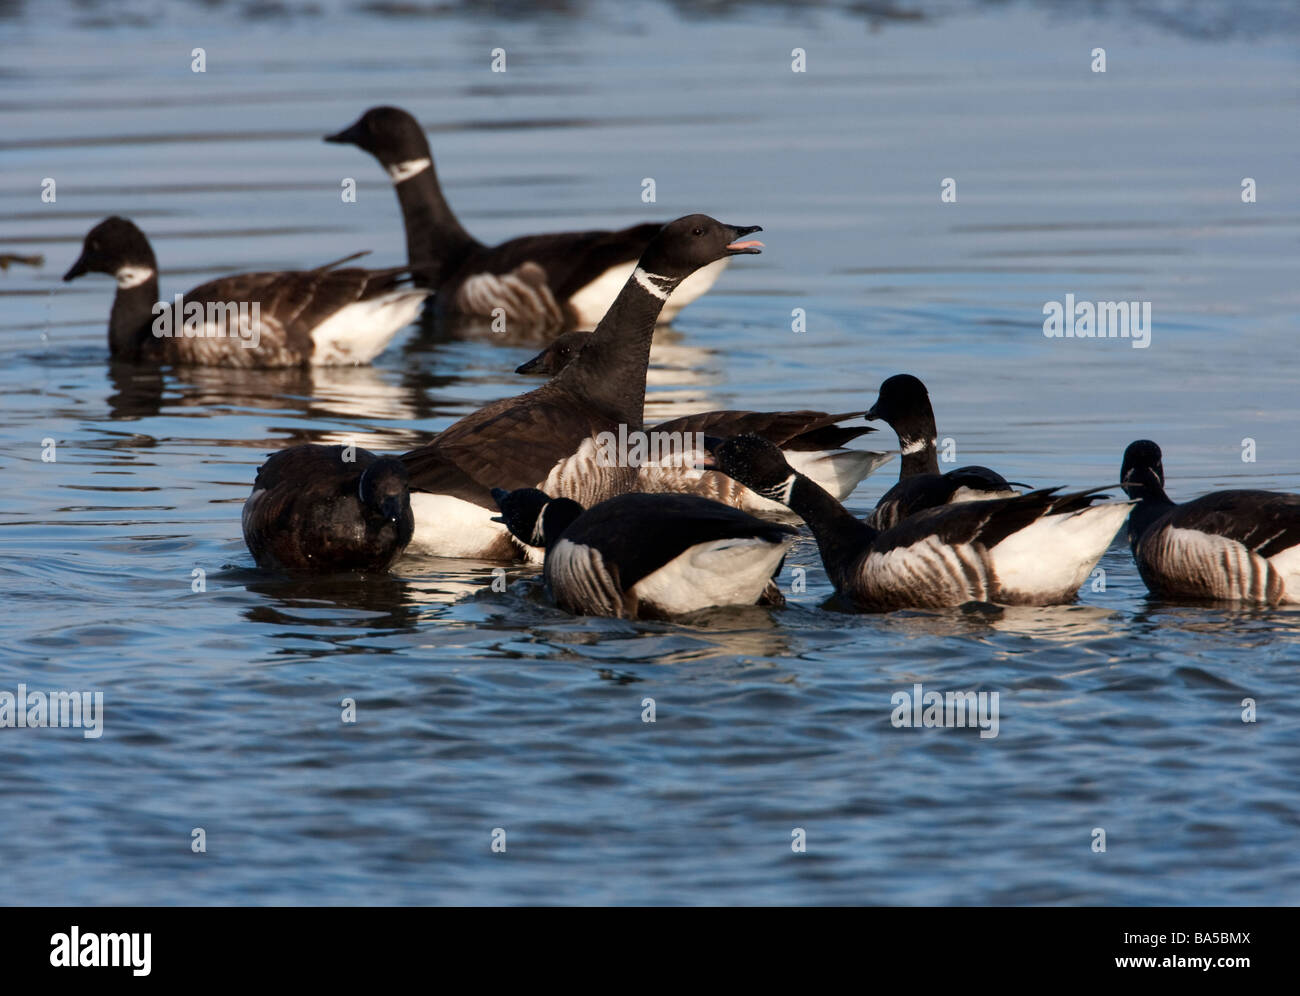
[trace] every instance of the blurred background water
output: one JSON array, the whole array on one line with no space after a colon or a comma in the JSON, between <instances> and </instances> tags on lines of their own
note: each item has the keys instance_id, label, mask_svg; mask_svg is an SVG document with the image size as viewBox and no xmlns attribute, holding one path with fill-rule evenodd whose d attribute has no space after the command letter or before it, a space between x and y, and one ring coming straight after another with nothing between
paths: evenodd
<instances>
[{"instance_id":1,"label":"blurred background water","mask_svg":"<svg viewBox=\"0 0 1300 996\"><path fill-rule=\"evenodd\" d=\"M491 564L407 558L387 577L289 581L255 570L240 536L239 509L264 454L294 441L344 441L401 451L486 401L533 387L510 371L532 351L406 334L370 369L300 372L124 369L107 364L108 277L60 284L88 228L112 212L135 218L157 249L164 297L230 271L311 266L365 248L374 266L404 261L400 215L383 171L361 152L320 142L377 102L406 106L426 125L449 202L480 239L663 219L695 211L765 228L766 254L735 261L717 287L657 337L649 415L721 407L863 409L884 377L905 370L925 379L958 457L1037 484L1109 484L1129 440L1157 438L1176 498L1231 485L1300 490L1295 350L1300 294L1296 6L1290 2L824 3L91 2L0 1L0 253L44 254L44 265L0 272L0 688L102 690L107 711L101 740L70 730L0 730L0 847L9 903L991 903L1250 904L1300 901L1299 613L1169 605L1148 599L1122 542L1104 557L1105 585L1065 608L850 616L822 607L831 590L807 539L787 562L809 580L784 611L721 609L675 625L571 618L546 606L533 571L512 566L508 593L491 591ZM1044 338L1042 305L1065 297L1151 301L1152 344ZM1001 731L893 729L890 695L913 686L999 692ZM864 514L898 471L895 462L864 482L848 504ZM506 49L507 72L491 73L491 49ZM357 723L341 723L341 699L356 700ZM207 853L190 852L193 828L207 831ZM1242 178L1256 180L1258 203L1242 203ZM1244 698L1257 702L1259 723L1240 721ZM493 828L507 831L507 853L490 851ZM957 181L957 202L940 202L943 178ZM791 852L792 829L807 831L807 853ZM657 203L641 202L643 178L656 179ZM806 309L807 332L791 332L792 309ZM1107 852L1090 850L1094 827L1107 830ZM792 49L806 50L807 72L791 72Z\"/></svg>"}]
</instances>

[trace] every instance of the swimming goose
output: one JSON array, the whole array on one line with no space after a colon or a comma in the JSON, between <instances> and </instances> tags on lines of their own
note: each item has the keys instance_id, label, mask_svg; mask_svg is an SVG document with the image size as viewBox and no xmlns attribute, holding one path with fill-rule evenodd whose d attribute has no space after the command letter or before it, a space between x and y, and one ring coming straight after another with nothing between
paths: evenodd
<instances>
[{"instance_id":1,"label":"swimming goose","mask_svg":"<svg viewBox=\"0 0 1300 996\"><path fill-rule=\"evenodd\" d=\"M1130 501L1094 505L1098 490L1058 495L1058 488L1035 491L1017 497L947 504L913 514L899 525L883 532L856 518L810 479L792 470L775 446L754 436L740 436L713 448L713 464L757 492L786 504L809 525L817 541L823 564L837 591L863 609L931 608L950 607L973 601L1042 605L1071 602L1129 513Z\"/></svg>"},{"instance_id":2,"label":"swimming goose","mask_svg":"<svg viewBox=\"0 0 1300 996\"><path fill-rule=\"evenodd\" d=\"M870 427L843 427L835 423L867 414L863 411L834 414L809 410L770 412L720 410L678 417L654 426L653 430L660 433L700 433L724 438L751 432L778 445L790 463L842 501L877 467L892 458L893 452L853 450L845 448L848 442L874 429ZM516 373L555 375L580 354L591 336L591 332L575 331L560 336L530 360L516 369ZM778 514L779 507L775 503L765 502L755 510L767 514Z\"/></svg>"},{"instance_id":3,"label":"swimming goose","mask_svg":"<svg viewBox=\"0 0 1300 996\"><path fill-rule=\"evenodd\" d=\"M875 529L889 529L917 511L951 503L1018 496L1016 488L1028 485L1014 484L988 468L972 465L940 474L936 450L937 430L928 391L919 379L910 375L902 374L889 377L881 386L877 401L866 414L867 420L884 420L898 435L902 452L899 482L880 498L868 521Z\"/></svg>"},{"instance_id":4,"label":"swimming goose","mask_svg":"<svg viewBox=\"0 0 1300 996\"><path fill-rule=\"evenodd\" d=\"M545 376L554 376L580 354L592 335L590 331L575 330L563 333L554 339L536 355L516 368L515 373L522 375Z\"/></svg>"},{"instance_id":5,"label":"swimming goose","mask_svg":"<svg viewBox=\"0 0 1300 996\"><path fill-rule=\"evenodd\" d=\"M622 460L612 466L602 458L598 435L641 432L649 351L657 317L672 289L702 266L731 255L759 253L762 243L741 239L759 228L727 226L705 215L691 215L670 223L655 237L579 359L535 391L487 405L444 430L434 441L402 456L411 477L416 525L411 551L458 557L512 559L518 552L502 525L491 521L495 507L489 489L534 487L590 506L612 495L632 491L689 490L736 505L743 488L716 472L696 472L694 480L685 481L680 468L646 468L644 472Z\"/></svg>"},{"instance_id":6,"label":"swimming goose","mask_svg":"<svg viewBox=\"0 0 1300 996\"><path fill-rule=\"evenodd\" d=\"M1128 525L1130 546L1140 574L1151 593L1160 597L1253 602L1272 605L1300 602L1300 494L1254 490L1217 491L1178 505L1167 496L1160 446L1148 439L1130 443L1122 458L1121 483L1129 497L1138 499Z\"/></svg>"},{"instance_id":7,"label":"swimming goose","mask_svg":"<svg viewBox=\"0 0 1300 996\"><path fill-rule=\"evenodd\" d=\"M501 520L522 544L545 548L544 575L551 596L562 609L579 614L619 617L671 617L719 605L755 604L775 586L771 583L797 533L792 527L764 521L710 499L684 494L622 494L586 509L569 498L552 498L538 489L493 490L492 495L502 513Z\"/></svg>"},{"instance_id":8,"label":"swimming goose","mask_svg":"<svg viewBox=\"0 0 1300 996\"><path fill-rule=\"evenodd\" d=\"M142 231L129 220L114 216L98 224L85 236L82 254L62 278L67 282L92 271L115 276L117 284L108 330L111 357L120 361L256 368L365 364L379 354L399 330L416 318L429 290L411 286L408 268L377 270L336 267L346 259L308 271L277 271L232 275L200 285L179 296L184 304L158 304L157 264L151 245Z\"/></svg>"},{"instance_id":9,"label":"swimming goose","mask_svg":"<svg viewBox=\"0 0 1300 996\"><path fill-rule=\"evenodd\" d=\"M433 306L438 317L462 315L490 319L495 309L503 309L506 334L513 337L551 335L570 327L594 328L608 310L662 223L645 223L621 230L549 233L516 238L491 248L482 244L465 230L447 203L439 185L428 141L414 116L396 107L373 107L345 130L325 137L326 142L352 144L374 156L392 179L404 218L409 262L438 293ZM711 287L727 263L725 257L710 262L679 282L657 319L665 323Z\"/></svg>"},{"instance_id":10,"label":"swimming goose","mask_svg":"<svg viewBox=\"0 0 1300 996\"><path fill-rule=\"evenodd\" d=\"M406 471L400 460L353 447L307 444L289 447L272 455L258 470L253 489L243 508L242 524L245 541L256 562L264 568L296 568L326 572L352 570L386 570L403 551L412 536L413 524Z\"/></svg>"}]
</instances>

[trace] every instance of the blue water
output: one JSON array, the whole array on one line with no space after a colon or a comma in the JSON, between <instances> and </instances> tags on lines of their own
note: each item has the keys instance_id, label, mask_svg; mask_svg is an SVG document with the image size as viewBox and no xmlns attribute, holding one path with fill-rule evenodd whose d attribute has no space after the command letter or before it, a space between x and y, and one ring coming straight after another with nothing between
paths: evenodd
<instances>
[{"instance_id":1,"label":"blue water","mask_svg":"<svg viewBox=\"0 0 1300 996\"><path fill-rule=\"evenodd\" d=\"M1297 17L1291 4L914 4L921 17L871 16L851 6L583 4L574 12L432 5L55 3L0 4L0 251L46 256L0 273L0 687L103 692L104 736L63 729L0 729L0 858L8 904L552 903L1243 904L1300 902L1300 612L1175 606L1149 600L1122 542L1104 556L1105 585L1066 608L850 616L822 606L831 592L808 539L788 559L809 582L784 611L728 608L672 625L572 618L545 605L534 570L512 565L508 593L493 592L491 564L407 558L386 578L286 581L256 571L240 537L239 510L264 454L294 441L345 441L400 452L484 402L531 387L511 372L529 350L405 337L371 368L307 373L113 369L106 362L107 277L60 283L88 228L111 212L135 218L158 250L164 296L234 270L314 265L365 248L376 266L403 261L401 222L384 174L366 155L319 141L376 102L406 106L427 126L449 201L480 239L706 213L764 229L765 255L742 258L656 342L650 416L721 407L866 408L884 376L906 370L926 380L958 457L1037 484L1111 484L1128 441L1157 438L1176 498L1230 485L1300 490L1295 371L1300 251ZM1065 297L1151 301L1152 345L1044 338L1042 306ZM894 729L891 695L924 687L999 693L1000 732ZM862 484L848 505L864 514L897 472L892 463ZM942 178L957 180L957 202L940 202ZM507 49L507 73L489 71L495 47ZM338 196L344 178L358 180L357 204ZM1257 203L1241 202L1242 178L1257 181ZM792 309L805 308L808 332L791 332ZM657 203L641 202L643 178L656 179ZM193 48L205 48L207 72L190 72ZM807 73L790 72L794 47L806 51ZM1096 46L1107 51L1106 73L1089 70Z\"/></svg>"}]
</instances>

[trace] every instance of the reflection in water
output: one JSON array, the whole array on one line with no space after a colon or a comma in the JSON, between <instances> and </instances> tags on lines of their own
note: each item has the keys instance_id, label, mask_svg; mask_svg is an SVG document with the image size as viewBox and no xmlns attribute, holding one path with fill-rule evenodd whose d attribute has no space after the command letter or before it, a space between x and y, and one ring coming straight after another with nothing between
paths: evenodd
<instances>
[{"instance_id":1,"label":"reflection in water","mask_svg":"<svg viewBox=\"0 0 1300 996\"><path fill-rule=\"evenodd\" d=\"M1147 596L1131 617L1130 626L1158 636L1163 631L1176 630L1192 634L1223 635L1230 633L1244 644L1251 645L1270 641L1275 637L1295 637L1300 634L1300 609L1293 606L1269 607L1240 603L1210 602L1171 602L1157 599Z\"/></svg>"},{"instance_id":2,"label":"reflection in water","mask_svg":"<svg viewBox=\"0 0 1300 996\"><path fill-rule=\"evenodd\" d=\"M428 439L425 433L397 427L375 428L372 424L364 431L330 428L329 420L423 421L434 414L429 394L457 380L412 370L401 371L400 382L393 382L394 374L371 367L324 367L248 370L208 367L154 368L112 363L107 374L114 390L106 399L112 420L136 420L179 414L173 409L191 409L202 415L241 409L287 412L306 419L287 428L283 445L301 442L352 443L379 450L407 449Z\"/></svg>"},{"instance_id":3,"label":"reflection in water","mask_svg":"<svg viewBox=\"0 0 1300 996\"><path fill-rule=\"evenodd\" d=\"M322 654L333 652L337 646L365 636L352 630L381 630L395 632L409 632L415 629L419 613L407 582L390 574L347 573L331 575L302 575L243 569L224 572L218 579L245 585L247 591L263 596L263 601L244 610L243 615L250 622L282 627L305 626L339 630L335 635L311 634L331 645L320 649ZM363 649L367 652L388 652L368 642ZM287 636L271 631L267 637L277 639ZM294 636L308 635L295 630Z\"/></svg>"}]
</instances>

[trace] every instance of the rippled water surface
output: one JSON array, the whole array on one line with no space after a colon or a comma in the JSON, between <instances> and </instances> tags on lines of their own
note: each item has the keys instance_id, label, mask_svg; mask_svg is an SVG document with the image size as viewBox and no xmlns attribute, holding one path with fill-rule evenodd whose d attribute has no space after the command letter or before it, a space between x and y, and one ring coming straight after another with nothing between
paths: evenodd
<instances>
[{"instance_id":1,"label":"rippled water surface","mask_svg":"<svg viewBox=\"0 0 1300 996\"><path fill-rule=\"evenodd\" d=\"M3 2L0 12L0 251L46 258L0 272L0 688L102 690L106 709L102 739L67 730L0 729L0 854L10 903L1292 903L1300 901L1300 613L1170 605L1149 600L1122 544L1104 556L1105 584L1066 608L851 616L823 606L831 591L807 539L787 561L808 577L786 610L722 609L675 624L580 619L547 607L531 569L510 567L508 592L492 591L491 564L406 558L390 576L290 581L255 570L240 536L239 508L266 453L310 439L401 451L484 402L530 387L510 372L530 350L405 334L372 368L308 373L124 369L107 364L108 277L60 283L88 227L112 212L134 217L155 243L165 296L234 270L309 266L364 248L378 266L404 259L400 217L383 172L358 150L320 142L376 102L407 106L428 129L449 201L481 239L707 213L765 229L766 254L742 258L657 341L649 415L725 407L862 409L885 375L910 370L928 383L957 456L1039 484L1110 484L1129 440L1159 439L1176 497L1232 485L1300 490L1296 353L1300 211L1296 16L1291 4L936 4L843 6L582 4L543 14L525 5ZM1044 339L1042 306L1065 296L1152 302L1152 345ZM1000 693L1000 735L891 727L890 696L914 685ZM859 488L849 505L864 514L897 471L890 463ZM1093 48L1106 48L1107 73L1090 72ZM1256 180L1258 203L1241 202L1242 178ZM957 203L939 200L944 177L957 181ZM792 49L806 50L807 73L791 72ZM792 309L806 310L807 333L791 332ZM341 723L342 699L356 700L357 722ZM357 203L339 197L345 177L358 181ZM496 47L507 50L507 72L489 71ZM645 177L656 180L657 204L640 200Z\"/></svg>"}]
</instances>

